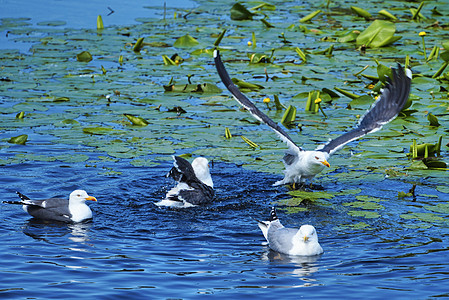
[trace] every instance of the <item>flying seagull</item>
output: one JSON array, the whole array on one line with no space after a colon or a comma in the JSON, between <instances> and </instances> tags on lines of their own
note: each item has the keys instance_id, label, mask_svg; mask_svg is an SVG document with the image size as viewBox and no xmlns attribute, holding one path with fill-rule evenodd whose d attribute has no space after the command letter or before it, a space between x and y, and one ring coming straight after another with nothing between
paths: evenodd
<instances>
[{"instance_id":1,"label":"flying seagull","mask_svg":"<svg viewBox=\"0 0 449 300\"><path fill-rule=\"evenodd\" d=\"M66 222L80 222L92 218L92 211L85 203L86 200L98 201L95 197L90 196L83 190L75 190L70 194L69 199L56 198L52 198L41 200L33 200L17 191L16 193L20 197L21 201L2 201L5 203L22 205L25 212L38 219L59 221Z\"/></svg>"},{"instance_id":2,"label":"flying seagull","mask_svg":"<svg viewBox=\"0 0 449 300\"><path fill-rule=\"evenodd\" d=\"M388 78L381 95L366 113L360 119L356 127L324 145L319 146L316 150L310 151L305 150L298 146L285 131L281 127L262 112L235 86L226 70L220 57L219 51L215 48L214 55L215 65L221 80L237 101L253 115L258 120L266 124L277 133L281 140L287 143L288 149L283 157L283 161L285 166L284 179L276 182L274 186L294 183L301 183L311 179L325 168L330 166L328 162L330 155L337 151L346 144L367 134L381 129L383 125L393 120L403 108L408 99L411 86L412 72L408 69L404 70L399 63L397 69L392 70L393 78Z\"/></svg>"},{"instance_id":3,"label":"flying seagull","mask_svg":"<svg viewBox=\"0 0 449 300\"><path fill-rule=\"evenodd\" d=\"M261 230L271 249L277 252L290 255L307 256L312 256L322 254L323 250L318 241L318 237L315 228L311 225L302 225L299 229L287 228L281 224L276 214L275 208L272 207L269 219L268 221L258 221L258 225Z\"/></svg>"},{"instance_id":4,"label":"flying seagull","mask_svg":"<svg viewBox=\"0 0 449 300\"><path fill-rule=\"evenodd\" d=\"M208 203L212 202L214 197L213 182L210 174L208 162L207 158L199 157L193 160L192 164L183 158L177 156L173 156L174 161L172 169L168 172L167 177L171 177L178 182L176 186L169 190L164 199L154 204L161 206L181 207L184 208Z\"/></svg>"}]
</instances>

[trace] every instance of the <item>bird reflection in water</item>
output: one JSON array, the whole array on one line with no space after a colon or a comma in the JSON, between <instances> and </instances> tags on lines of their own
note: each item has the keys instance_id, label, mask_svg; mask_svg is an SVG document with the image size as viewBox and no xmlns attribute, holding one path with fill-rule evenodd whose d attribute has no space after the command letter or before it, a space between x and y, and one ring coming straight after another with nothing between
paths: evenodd
<instances>
[{"instance_id":1,"label":"bird reflection in water","mask_svg":"<svg viewBox=\"0 0 449 300\"><path fill-rule=\"evenodd\" d=\"M283 265L287 266L289 265L293 268L283 268L276 270L282 270L271 275L281 276L286 275L290 276L292 275L298 277L306 283L296 286L300 287L320 285L315 279L311 278L312 275L319 270L319 266L316 262L320 259L321 255L311 256L293 256L279 253L270 249L262 254L262 260L268 261L272 264L277 265Z\"/></svg>"},{"instance_id":2,"label":"bird reflection in water","mask_svg":"<svg viewBox=\"0 0 449 300\"><path fill-rule=\"evenodd\" d=\"M63 222L42 220L38 219L32 218L23 226L23 233L28 236L36 240L45 242L49 244L61 244L65 241L59 238L66 237L73 242L80 243L86 243L89 239L89 230L92 225L92 221L88 221L79 223L67 223Z\"/></svg>"}]
</instances>

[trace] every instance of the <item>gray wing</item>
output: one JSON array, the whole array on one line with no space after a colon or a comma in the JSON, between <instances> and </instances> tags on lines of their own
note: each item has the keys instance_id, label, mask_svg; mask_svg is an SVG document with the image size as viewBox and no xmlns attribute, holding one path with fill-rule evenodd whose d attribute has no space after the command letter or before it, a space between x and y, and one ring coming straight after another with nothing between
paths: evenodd
<instances>
[{"instance_id":1,"label":"gray wing","mask_svg":"<svg viewBox=\"0 0 449 300\"><path fill-rule=\"evenodd\" d=\"M346 144L367 134L381 129L384 124L386 124L396 118L405 105L408 99L411 87L411 74L410 70L403 71L405 70L399 63L397 69L393 69L393 79L388 78L388 81L381 95L366 114L360 119L358 126L354 129L340 136L326 144L323 148L317 150L329 153L330 154L334 153Z\"/></svg>"},{"instance_id":2,"label":"gray wing","mask_svg":"<svg viewBox=\"0 0 449 300\"><path fill-rule=\"evenodd\" d=\"M266 124L280 137L282 141L286 142L289 148L295 152L303 151L303 149L295 144L288 134L276 123L272 120L266 115L257 108L234 84L228 74L224 65L222 62L218 49L214 49L214 55L215 65L218 73L223 83L226 87L231 93L238 102L245 108L258 120Z\"/></svg>"},{"instance_id":3,"label":"gray wing","mask_svg":"<svg viewBox=\"0 0 449 300\"><path fill-rule=\"evenodd\" d=\"M57 198L51 198L44 200L27 200L27 203L23 203L27 206L27 212L32 216L39 219L49 220L53 220L67 222L71 221L72 216L68 208L69 202L67 199Z\"/></svg>"},{"instance_id":4,"label":"gray wing","mask_svg":"<svg viewBox=\"0 0 449 300\"><path fill-rule=\"evenodd\" d=\"M44 208L39 207L35 206L28 206L27 208L27 212L32 216L39 219L48 220L53 220L65 222L70 222L72 216L69 210L68 211L68 206L64 207Z\"/></svg>"},{"instance_id":5,"label":"gray wing","mask_svg":"<svg viewBox=\"0 0 449 300\"><path fill-rule=\"evenodd\" d=\"M293 238L298 231L298 229L288 228L283 227L281 228L269 228L267 235L267 238L270 248L275 251L286 254L293 248L293 241L292 243Z\"/></svg>"}]
</instances>

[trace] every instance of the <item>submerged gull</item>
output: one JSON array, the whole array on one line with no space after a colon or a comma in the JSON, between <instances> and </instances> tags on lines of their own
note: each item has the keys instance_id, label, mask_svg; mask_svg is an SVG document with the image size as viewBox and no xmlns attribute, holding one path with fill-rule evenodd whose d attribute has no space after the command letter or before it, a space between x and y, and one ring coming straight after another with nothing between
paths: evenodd
<instances>
[{"instance_id":1,"label":"submerged gull","mask_svg":"<svg viewBox=\"0 0 449 300\"><path fill-rule=\"evenodd\" d=\"M298 146L291 138L281 127L262 112L235 86L225 68L220 57L219 51L215 49L214 54L216 68L221 79L224 84L238 102L252 114L256 119L266 124L277 133L281 140L287 143L288 149L285 154L283 160L285 167L285 176L283 180L277 181L274 185L301 183L311 179L326 167L330 166L328 162L329 156L341 148L346 144L367 134L381 129L383 125L393 120L403 108L408 99L411 86L412 73L409 69L405 70L398 64L397 69L393 69L393 79L388 78L388 81L378 99L359 121L358 125L353 129L334 139L312 151L307 151Z\"/></svg>"},{"instance_id":2,"label":"submerged gull","mask_svg":"<svg viewBox=\"0 0 449 300\"><path fill-rule=\"evenodd\" d=\"M38 219L68 222L80 222L92 218L92 211L85 203L86 200L98 201L95 197L90 196L83 190L75 190L70 194L69 199L56 198L52 198L41 200L32 200L26 196L18 192L16 192L22 201L2 201L5 203L22 205L25 212Z\"/></svg>"},{"instance_id":3,"label":"submerged gull","mask_svg":"<svg viewBox=\"0 0 449 300\"><path fill-rule=\"evenodd\" d=\"M174 161L172 169L168 172L167 177L171 177L178 182L176 186L171 189L166 195L166 198L154 204L161 206L184 207L189 207L202 204L210 203L214 197L213 182L210 174L208 162L207 158L200 157L196 158L191 164L183 158L173 155Z\"/></svg>"},{"instance_id":4,"label":"submerged gull","mask_svg":"<svg viewBox=\"0 0 449 300\"><path fill-rule=\"evenodd\" d=\"M278 219L276 213L274 206L271 211L269 221L258 221L258 225L261 230L271 249L277 252L290 255L305 256L312 256L322 254L323 250L318 241L318 237L315 228L310 225L302 225L299 229L287 228L282 225Z\"/></svg>"}]
</instances>

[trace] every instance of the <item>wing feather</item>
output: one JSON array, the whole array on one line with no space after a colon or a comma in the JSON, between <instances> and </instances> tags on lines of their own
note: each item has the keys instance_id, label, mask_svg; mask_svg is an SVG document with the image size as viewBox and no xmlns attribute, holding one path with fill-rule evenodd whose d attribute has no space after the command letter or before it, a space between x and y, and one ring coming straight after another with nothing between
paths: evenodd
<instances>
[{"instance_id":1,"label":"wing feather","mask_svg":"<svg viewBox=\"0 0 449 300\"><path fill-rule=\"evenodd\" d=\"M405 72L402 66L399 63L397 69L393 69L393 76L392 81L389 77L386 85L383 90L381 95L378 100L374 103L364 116L361 117L356 128L344 134L329 142L323 147L317 150L332 154L348 143L361 137L367 134L381 129L383 125L384 125L396 118L405 105L408 99L411 87L411 71L407 69Z\"/></svg>"},{"instance_id":2,"label":"wing feather","mask_svg":"<svg viewBox=\"0 0 449 300\"><path fill-rule=\"evenodd\" d=\"M219 75L222 81L228 90L229 90L236 100L238 102L245 108L258 120L266 124L279 136L281 140L287 143L288 147L296 153L304 150L295 144L288 134L276 123L272 120L255 106L238 88L232 81L228 74L224 65L222 62L218 49L215 49L214 54L215 65Z\"/></svg>"}]
</instances>

